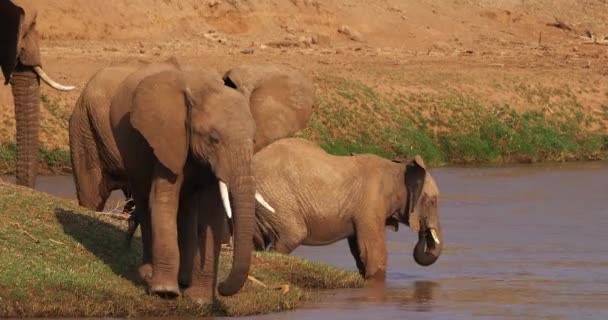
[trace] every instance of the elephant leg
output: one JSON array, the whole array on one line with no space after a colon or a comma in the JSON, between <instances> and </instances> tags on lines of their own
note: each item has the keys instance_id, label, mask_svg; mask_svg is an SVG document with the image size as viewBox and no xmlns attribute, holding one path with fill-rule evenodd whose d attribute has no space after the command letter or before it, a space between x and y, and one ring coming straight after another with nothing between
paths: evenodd
<instances>
[{"instance_id":1,"label":"elephant leg","mask_svg":"<svg viewBox=\"0 0 608 320\"><path fill-rule=\"evenodd\" d=\"M386 263L386 246L384 224L367 221L365 220L360 222L355 221L356 239L360 259L364 267L365 273L365 279L370 280L385 281Z\"/></svg>"},{"instance_id":2,"label":"elephant leg","mask_svg":"<svg viewBox=\"0 0 608 320\"><path fill-rule=\"evenodd\" d=\"M151 293L169 297L174 297L180 294L178 283L179 263L179 253L177 225L177 216L182 182L184 176L174 174L162 164L156 163L149 197L152 235L152 259L153 273L150 288Z\"/></svg>"},{"instance_id":3,"label":"elephant leg","mask_svg":"<svg viewBox=\"0 0 608 320\"><path fill-rule=\"evenodd\" d=\"M185 200L183 205L180 205L180 210L178 214L178 242L180 253L180 260L178 280L179 287L190 287L192 280L193 265L196 263L195 258L198 248L198 202L199 200L196 194Z\"/></svg>"},{"instance_id":4,"label":"elephant leg","mask_svg":"<svg viewBox=\"0 0 608 320\"><path fill-rule=\"evenodd\" d=\"M185 295L197 303L201 304L214 302L217 282L217 278L219 259L221 248L221 242L226 221L225 211L220 201L219 190L215 187L207 191L204 197L198 197L198 202L197 211L199 212L198 219L198 247L197 254L194 261L192 275L192 286L185 291Z\"/></svg>"},{"instance_id":5,"label":"elephant leg","mask_svg":"<svg viewBox=\"0 0 608 320\"><path fill-rule=\"evenodd\" d=\"M358 269L361 276L365 277L366 272L365 270L365 266L362 260L361 259L360 252L358 244L356 235L355 235L348 237L348 242L351 253L355 259L356 265Z\"/></svg>"},{"instance_id":6,"label":"elephant leg","mask_svg":"<svg viewBox=\"0 0 608 320\"><path fill-rule=\"evenodd\" d=\"M125 204L122 211L123 214L128 214L133 213L135 206L135 202L133 198L132 200L132 195L128 188L123 187L121 189L126 200Z\"/></svg>"},{"instance_id":7,"label":"elephant leg","mask_svg":"<svg viewBox=\"0 0 608 320\"><path fill-rule=\"evenodd\" d=\"M16 72L13 73L12 80L12 91L14 99L15 108L17 161L16 172L16 184L29 187L34 189L38 168L38 141L39 125L40 103L40 87L38 77L31 67L26 67L19 65Z\"/></svg>"},{"instance_id":8,"label":"elephant leg","mask_svg":"<svg viewBox=\"0 0 608 320\"><path fill-rule=\"evenodd\" d=\"M70 149L70 153L73 171L73 176L79 205L87 208L91 210L102 211L111 192L111 179L104 172L91 126L86 115L83 115L83 110L77 106L74 111L70 119L69 129Z\"/></svg>"},{"instance_id":9,"label":"elephant leg","mask_svg":"<svg viewBox=\"0 0 608 320\"><path fill-rule=\"evenodd\" d=\"M152 246L152 239L151 220L148 205L144 202L136 202L134 214L139 222L141 231L142 243L142 249L143 253L142 258L142 263L138 270L140 278L150 285L152 280L153 272L152 261L153 263Z\"/></svg>"}]
</instances>

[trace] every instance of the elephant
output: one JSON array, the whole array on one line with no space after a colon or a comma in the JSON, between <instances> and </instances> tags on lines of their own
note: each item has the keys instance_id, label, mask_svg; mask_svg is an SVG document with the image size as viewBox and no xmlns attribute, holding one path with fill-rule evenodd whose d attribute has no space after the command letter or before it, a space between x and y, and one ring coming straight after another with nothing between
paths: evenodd
<instances>
[{"instance_id":1,"label":"elephant","mask_svg":"<svg viewBox=\"0 0 608 320\"><path fill-rule=\"evenodd\" d=\"M234 209L234 234L235 242L232 269L225 281L219 284L218 293L227 296L236 294L245 283L250 265L254 225L255 185L251 161L254 149L255 125L247 100L241 93L225 85L214 73L182 68L175 58L164 62L148 64L129 74L119 85L111 99L109 117L112 132L141 225L144 252L140 275L147 281L150 293L171 297L181 294L177 278L188 269L191 273L184 295L196 301L205 302L214 299L222 228L225 218L224 210L229 213Z\"/></svg>"},{"instance_id":2,"label":"elephant","mask_svg":"<svg viewBox=\"0 0 608 320\"><path fill-rule=\"evenodd\" d=\"M304 128L312 114L314 101L314 88L311 80L297 70L286 65L266 64L244 64L231 69L224 73L223 79L225 84L241 92L250 103L251 112L256 122L255 147L255 152L275 141L294 133Z\"/></svg>"},{"instance_id":3,"label":"elephant","mask_svg":"<svg viewBox=\"0 0 608 320\"><path fill-rule=\"evenodd\" d=\"M69 121L69 139L73 173L79 205L92 210L102 211L109 196L113 190L122 189L127 198L130 194L122 162L112 132L109 119L110 102L120 84L128 75L151 62L142 60L125 60L107 66L96 72L84 87L76 103ZM312 112L314 100L314 88L311 80L295 69L288 66L268 64L256 65L243 64L230 69L222 76L214 70L198 66L188 66L187 68L213 74L218 80L242 93L249 102L250 109L256 124L254 152L272 142L304 128ZM130 240L139 222L135 219L134 224L131 228L127 238ZM229 233L224 231L224 243ZM230 228L225 224L224 229Z\"/></svg>"},{"instance_id":4,"label":"elephant","mask_svg":"<svg viewBox=\"0 0 608 320\"><path fill-rule=\"evenodd\" d=\"M300 245L323 246L346 238L360 274L367 280L385 280L386 256L385 226L392 226L397 232L400 222L407 225L419 236L413 252L414 259L419 265L426 266L433 264L438 258L444 246L439 217L438 204L439 191L435 181L427 169L421 157L417 156L408 161L388 160L372 154L362 154L350 156L338 156L329 154L313 142L298 138L287 138L276 141L255 154L253 159L257 190L275 211L256 205L256 229L254 237L255 250L268 250L288 254Z\"/></svg>"},{"instance_id":5,"label":"elephant","mask_svg":"<svg viewBox=\"0 0 608 320\"><path fill-rule=\"evenodd\" d=\"M71 160L78 204L91 210L101 211L112 191L118 189L122 190L126 198L131 197L121 158L110 126L109 115L111 99L122 81L129 75L150 62L141 60L135 61L122 61L103 68L96 72L84 87L76 103L69 120L69 139Z\"/></svg>"},{"instance_id":6,"label":"elephant","mask_svg":"<svg viewBox=\"0 0 608 320\"><path fill-rule=\"evenodd\" d=\"M40 103L40 79L56 90L63 91L72 91L75 87L60 84L47 75L42 67L40 51L39 35L36 29L37 10L34 1L28 0L11 0L9 1L0 1L0 43L2 47L0 51L0 65L5 80L4 84L11 84L15 106L17 159L16 174L16 184L34 188L38 169L38 142Z\"/></svg>"}]
</instances>

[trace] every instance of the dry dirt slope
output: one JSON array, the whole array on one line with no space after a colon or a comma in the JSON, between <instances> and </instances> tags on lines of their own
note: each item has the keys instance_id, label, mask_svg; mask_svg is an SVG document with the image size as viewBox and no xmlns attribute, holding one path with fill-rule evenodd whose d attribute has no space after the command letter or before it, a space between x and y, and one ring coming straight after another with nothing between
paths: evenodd
<instances>
[{"instance_id":1,"label":"dry dirt slope","mask_svg":"<svg viewBox=\"0 0 608 320\"><path fill-rule=\"evenodd\" d=\"M40 0L41 12L38 24L44 40L43 49L45 67L60 80L83 86L95 70L111 62L128 58L164 59L172 54L189 63L203 63L215 66L221 71L242 62L263 62L286 63L301 69L315 79L321 97L331 95L336 89L335 77L361 82L379 94L389 98L418 96L424 94L444 97L456 94L474 98L485 106L506 103L518 110L553 110L564 101L588 113L598 113L608 97L607 74L608 46L587 43L580 36L592 33L599 38L608 32L608 4L601 0L572 1L568 0L451 0L385 1L245 0L117 0L101 1L79 0ZM49 147L65 147L67 143L66 122L78 92L60 95L45 88L42 141ZM5 143L14 140L14 124L10 91L4 86L0 91L0 140ZM357 33L353 38L336 31L344 24ZM557 21L565 22L566 29L548 25ZM311 35L320 41L315 44L306 43ZM246 55L240 51L253 48L255 53Z\"/></svg>"}]
</instances>

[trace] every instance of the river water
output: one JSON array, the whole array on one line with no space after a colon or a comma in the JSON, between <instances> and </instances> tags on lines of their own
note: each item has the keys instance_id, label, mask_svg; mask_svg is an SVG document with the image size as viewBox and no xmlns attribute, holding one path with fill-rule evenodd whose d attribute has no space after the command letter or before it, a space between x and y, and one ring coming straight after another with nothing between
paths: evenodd
<instances>
[{"instance_id":1,"label":"river water","mask_svg":"<svg viewBox=\"0 0 608 320\"><path fill-rule=\"evenodd\" d=\"M387 230L389 256L386 288L324 291L321 301L310 303L294 311L246 318L256 319L417 319L608 319L608 163L594 162L490 168L439 168L431 170L441 190L440 209L445 245L443 254L434 265L427 267L416 266L411 254L417 236L403 226L398 233ZM354 270L355 266L345 240L325 247L300 247L292 254ZM37 189L64 197L74 198L72 177L40 177Z\"/></svg>"}]
</instances>

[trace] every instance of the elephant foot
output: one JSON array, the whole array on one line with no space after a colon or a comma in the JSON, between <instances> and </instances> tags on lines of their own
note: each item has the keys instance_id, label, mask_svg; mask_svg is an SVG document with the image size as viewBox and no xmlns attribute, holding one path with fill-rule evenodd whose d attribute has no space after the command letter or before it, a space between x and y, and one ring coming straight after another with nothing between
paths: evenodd
<instances>
[{"instance_id":1,"label":"elephant foot","mask_svg":"<svg viewBox=\"0 0 608 320\"><path fill-rule=\"evenodd\" d=\"M365 277L366 282L371 283L371 284L376 283L380 284L385 283L386 279L386 274L385 270L379 270L374 273Z\"/></svg>"},{"instance_id":2,"label":"elephant foot","mask_svg":"<svg viewBox=\"0 0 608 320\"><path fill-rule=\"evenodd\" d=\"M138 272L141 280L145 281L149 285L152 279L153 269L151 264L143 264L143 265L139 267Z\"/></svg>"},{"instance_id":3,"label":"elephant foot","mask_svg":"<svg viewBox=\"0 0 608 320\"><path fill-rule=\"evenodd\" d=\"M152 294L157 295L163 298L171 299L179 297L181 293L180 292L179 287L176 285L156 284L151 284L149 288L149 293Z\"/></svg>"},{"instance_id":4,"label":"elephant foot","mask_svg":"<svg viewBox=\"0 0 608 320\"><path fill-rule=\"evenodd\" d=\"M204 293L204 291L210 291L208 290L202 290L199 288L195 288L191 287L185 290L184 291L184 297L199 305L208 305L213 304L215 303L215 299L212 295Z\"/></svg>"}]
</instances>

